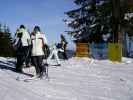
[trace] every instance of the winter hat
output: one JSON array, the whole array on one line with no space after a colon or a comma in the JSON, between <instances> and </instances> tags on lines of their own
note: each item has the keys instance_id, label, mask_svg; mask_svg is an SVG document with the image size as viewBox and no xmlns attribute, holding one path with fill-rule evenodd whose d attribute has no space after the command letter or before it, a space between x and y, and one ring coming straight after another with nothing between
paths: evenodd
<instances>
[{"instance_id":1,"label":"winter hat","mask_svg":"<svg viewBox=\"0 0 133 100\"><path fill-rule=\"evenodd\" d=\"M39 26L35 26L34 28L34 32L41 32L40 27Z\"/></svg>"},{"instance_id":2,"label":"winter hat","mask_svg":"<svg viewBox=\"0 0 133 100\"><path fill-rule=\"evenodd\" d=\"M25 29L26 27L24 25L20 25L20 29Z\"/></svg>"}]
</instances>

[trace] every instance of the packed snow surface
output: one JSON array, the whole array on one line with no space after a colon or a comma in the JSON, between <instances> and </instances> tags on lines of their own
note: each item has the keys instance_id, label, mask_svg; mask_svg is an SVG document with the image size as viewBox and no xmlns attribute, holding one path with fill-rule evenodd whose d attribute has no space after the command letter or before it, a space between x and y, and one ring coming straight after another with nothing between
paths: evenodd
<instances>
[{"instance_id":1,"label":"packed snow surface","mask_svg":"<svg viewBox=\"0 0 133 100\"><path fill-rule=\"evenodd\" d=\"M31 76L29 76L22 74L17 73L13 71L15 66L15 59L11 58L8 58L0 57L0 100L133 100L133 59L125 58L122 59L124 60L120 63L116 62L112 62L108 60L97 60L86 58L74 58L76 57L71 58L67 61L61 60L62 65L60 66L54 66L54 62L53 60L53 65L49 65L49 80L47 79L32 81L29 82L17 81L16 78L19 77L27 78ZM34 66L30 68L24 68L25 73L35 74Z\"/></svg>"}]
</instances>

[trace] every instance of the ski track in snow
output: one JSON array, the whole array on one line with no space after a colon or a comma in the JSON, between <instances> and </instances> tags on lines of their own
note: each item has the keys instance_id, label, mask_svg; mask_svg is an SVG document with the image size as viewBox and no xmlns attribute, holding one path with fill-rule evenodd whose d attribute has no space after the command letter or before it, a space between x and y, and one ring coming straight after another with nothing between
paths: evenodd
<instances>
[{"instance_id":1,"label":"ski track in snow","mask_svg":"<svg viewBox=\"0 0 133 100\"><path fill-rule=\"evenodd\" d=\"M50 79L49 81L45 79L36 81L26 82L21 81L17 81L16 78L19 77L27 78L28 76L13 72L9 67L14 68L15 66L13 62L15 62L15 59L11 58L6 58L0 57L0 100L133 100L133 59L123 58L123 59L122 63L112 63L111 61L107 60L95 60L87 58L72 58L67 61L63 61L61 60L62 65L58 67L54 66L49 66L49 75ZM25 67L24 71L27 73L35 74L35 72L34 67L27 69Z\"/></svg>"}]
</instances>

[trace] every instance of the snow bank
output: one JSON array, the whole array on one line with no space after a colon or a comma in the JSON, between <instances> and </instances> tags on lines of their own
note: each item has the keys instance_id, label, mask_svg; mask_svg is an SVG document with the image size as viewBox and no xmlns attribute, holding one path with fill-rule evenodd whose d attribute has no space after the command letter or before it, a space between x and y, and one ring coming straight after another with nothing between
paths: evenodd
<instances>
[{"instance_id":1,"label":"snow bank","mask_svg":"<svg viewBox=\"0 0 133 100\"><path fill-rule=\"evenodd\" d=\"M28 76L13 72L14 65L15 59L11 58L6 58L0 57L0 96L1 100L133 100L133 59L123 58L123 59L122 63L112 63L111 61L105 60L97 60L86 58L72 58L67 61L61 61L62 65L62 66L59 67L50 65L49 68L49 74L50 80L43 80L33 81L28 83L20 81L20 82L16 81L16 77L28 77ZM31 69L24 69L24 71L28 73L29 72L33 74L35 73L34 67L29 68Z\"/></svg>"}]
</instances>

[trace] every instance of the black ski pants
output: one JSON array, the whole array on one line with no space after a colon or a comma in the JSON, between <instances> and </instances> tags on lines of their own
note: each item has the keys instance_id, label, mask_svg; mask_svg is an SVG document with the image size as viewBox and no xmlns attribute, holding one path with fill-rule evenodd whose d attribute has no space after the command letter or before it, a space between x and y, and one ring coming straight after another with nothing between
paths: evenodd
<instances>
[{"instance_id":1,"label":"black ski pants","mask_svg":"<svg viewBox=\"0 0 133 100\"><path fill-rule=\"evenodd\" d=\"M33 62L33 66L34 65L36 70L36 74L40 76L43 75L44 72L46 72L46 69L43 63L43 56L33 56L32 58Z\"/></svg>"},{"instance_id":2,"label":"black ski pants","mask_svg":"<svg viewBox=\"0 0 133 100\"><path fill-rule=\"evenodd\" d=\"M30 60L30 55L29 46L23 46L22 48L17 50L17 61L16 70L21 72L22 70L22 66L25 61L26 65L29 64Z\"/></svg>"}]
</instances>

